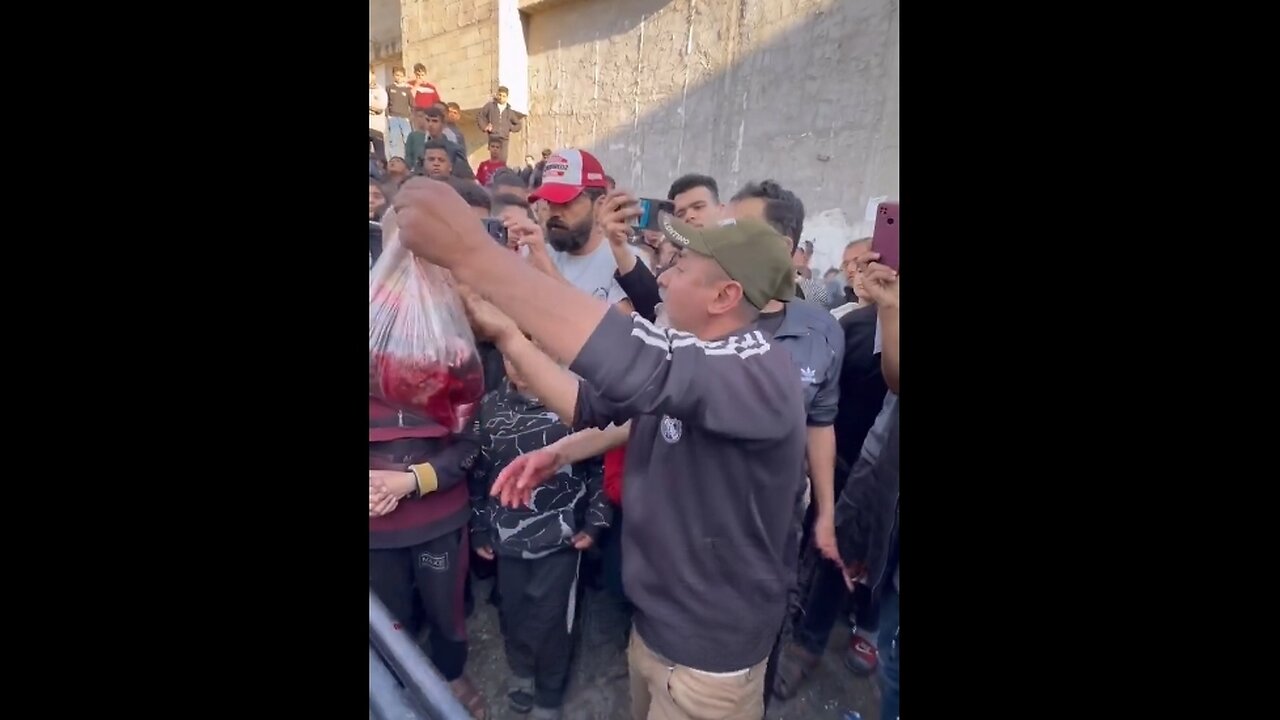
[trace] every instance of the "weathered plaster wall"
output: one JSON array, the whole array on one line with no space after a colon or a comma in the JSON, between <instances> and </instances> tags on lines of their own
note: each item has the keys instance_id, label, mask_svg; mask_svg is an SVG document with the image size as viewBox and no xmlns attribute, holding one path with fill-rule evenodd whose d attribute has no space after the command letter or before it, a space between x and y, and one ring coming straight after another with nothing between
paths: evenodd
<instances>
[{"instance_id":1,"label":"weathered plaster wall","mask_svg":"<svg viewBox=\"0 0 1280 720\"><path fill-rule=\"evenodd\" d=\"M389 58L398 58L400 54L401 29L401 0L370 0L370 63L376 63Z\"/></svg>"},{"instance_id":2,"label":"weathered plaster wall","mask_svg":"<svg viewBox=\"0 0 1280 720\"><path fill-rule=\"evenodd\" d=\"M447 102L457 102L465 110L473 110L485 105L497 84L498 52L497 0L402 0L402 24L403 58L407 68L420 61L426 65L429 78Z\"/></svg>"},{"instance_id":3,"label":"weathered plaster wall","mask_svg":"<svg viewBox=\"0 0 1280 720\"><path fill-rule=\"evenodd\" d=\"M772 177L800 195L811 218L831 210L815 227L815 266L827 260L832 248L871 229L863 221L865 205L872 196L898 196L898 0L579 0L529 8L528 38L531 114L520 155L547 147L579 146L597 153L609 174L645 195L664 196L671 181L685 172L703 172L717 177L726 198L747 181Z\"/></svg>"}]
</instances>

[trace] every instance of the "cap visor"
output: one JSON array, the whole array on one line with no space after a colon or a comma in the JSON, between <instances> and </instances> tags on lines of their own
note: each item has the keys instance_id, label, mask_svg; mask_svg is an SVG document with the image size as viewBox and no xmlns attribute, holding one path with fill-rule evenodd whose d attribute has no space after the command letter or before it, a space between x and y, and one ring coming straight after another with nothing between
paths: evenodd
<instances>
[{"instance_id":1,"label":"cap visor","mask_svg":"<svg viewBox=\"0 0 1280 720\"><path fill-rule=\"evenodd\" d=\"M684 248L705 256L714 258L714 255L703 239L700 230L679 220L672 215L664 211L659 213L659 227L667 241L671 242L676 248Z\"/></svg>"},{"instance_id":2,"label":"cap visor","mask_svg":"<svg viewBox=\"0 0 1280 720\"><path fill-rule=\"evenodd\" d=\"M568 204L578 197L583 191L583 187L563 184L552 183L543 185L529 195L528 199L530 203L541 199L554 204Z\"/></svg>"}]
</instances>

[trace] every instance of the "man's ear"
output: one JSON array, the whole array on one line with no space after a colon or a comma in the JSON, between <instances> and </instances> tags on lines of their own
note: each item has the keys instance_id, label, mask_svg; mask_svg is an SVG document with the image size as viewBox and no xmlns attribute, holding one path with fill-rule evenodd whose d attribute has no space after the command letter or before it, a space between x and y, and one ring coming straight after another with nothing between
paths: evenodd
<instances>
[{"instance_id":1,"label":"man's ear","mask_svg":"<svg viewBox=\"0 0 1280 720\"><path fill-rule=\"evenodd\" d=\"M743 299L743 288L737 281L730 280L722 285L711 301L710 314L717 315L733 311Z\"/></svg>"},{"instance_id":2,"label":"man's ear","mask_svg":"<svg viewBox=\"0 0 1280 720\"><path fill-rule=\"evenodd\" d=\"M598 216L604 209L608 197L608 193L600 195L593 203L593 216Z\"/></svg>"}]
</instances>

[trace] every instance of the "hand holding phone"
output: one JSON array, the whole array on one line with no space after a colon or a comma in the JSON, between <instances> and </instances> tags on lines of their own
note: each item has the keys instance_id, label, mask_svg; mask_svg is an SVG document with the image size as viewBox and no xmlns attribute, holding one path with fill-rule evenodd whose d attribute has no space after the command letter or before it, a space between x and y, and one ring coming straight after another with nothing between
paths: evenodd
<instances>
[{"instance_id":1,"label":"hand holding phone","mask_svg":"<svg viewBox=\"0 0 1280 720\"><path fill-rule=\"evenodd\" d=\"M876 219L873 231L871 249L880 255L879 262L897 271L899 270L900 256L899 233L898 224L899 202L885 202L879 204L876 214Z\"/></svg>"},{"instance_id":2,"label":"hand holding phone","mask_svg":"<svg viewBox=\"0 0 1280 720\"><path fill-rule=\"evenodd\" d=\"M640 212L637 200L625 190L617 189L605 195L602 211L598 216L597 220L604 230L607 238L611 245L620 246L627 244L635 231L635 219Z\"/></svg>"},{"instance_id":3,"label":"hand holding phone","mask_svg":"<svg viewBox=\"0 0 1280 720\"><path fill-rule=\"evenodd\" d=\"M647 198L638 198L638 204L640 213L631 223L633 227L642 230L659 230L659 212L665 212L673 215L675 211L674 203L667 200Z\"/></svg>"},{"instance_id":4,"label":"hand holding phone","mask_svg":"<svg viewBox=\"0 0 1280 720\"><path fill-rule=\"evenodd\" d=\"M496 218L485 218L482 222L484 223L486 231L490 237L503 246L507 246L507 230L502 219Z\"/></svg>"},{"instance_id":5,"label":"hand holding phone","mask_svg":"<svg viewBox=\"0 0 1280 720\"><path fill-rule=\"evenodd\" d=\"M532 220L524 209L514 206L508 206L501 213L501 219L507 231L507 246L513 250L522 250L541 253L546 251L545 235L542 227Z\"/></svg>"}]
</instances>

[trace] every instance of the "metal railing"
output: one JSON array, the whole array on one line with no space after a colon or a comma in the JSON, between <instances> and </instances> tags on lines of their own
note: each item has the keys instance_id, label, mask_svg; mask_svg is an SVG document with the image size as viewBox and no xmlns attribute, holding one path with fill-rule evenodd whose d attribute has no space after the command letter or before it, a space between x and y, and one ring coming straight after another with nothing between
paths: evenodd
<instances>
[{"instance_id":1,"label":"metal railing","mask_svg":"<svg viewBox=\"0 0 1280 720\"><path fill-rule=\"evenodd\" d=\"M414 639L401 629L374 593L370 589L370 701L371 717L377 720L470 720L470 715L456 699L447 684L418 647Z\"/></svg>"}]
</instances>

